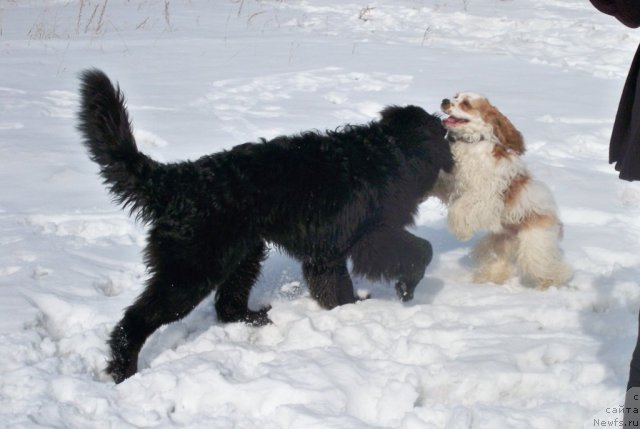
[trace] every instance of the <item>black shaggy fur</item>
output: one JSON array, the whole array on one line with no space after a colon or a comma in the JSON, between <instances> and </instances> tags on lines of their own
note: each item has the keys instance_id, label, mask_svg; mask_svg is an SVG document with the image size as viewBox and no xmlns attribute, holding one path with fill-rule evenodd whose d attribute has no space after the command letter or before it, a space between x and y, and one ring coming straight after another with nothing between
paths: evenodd
<instances>
[{"instance_id":1,"label":"black shaggy fur","mask_svg":"<svg viewBox=\"0 0 640 429\"><path fill-rule=\"evenodd\" d=\"M265 309L254 311L248 309L248 298L266 255L265 242L272 242L300 261L311 295L325 308L356 302L346 259L352 258L354 272L372 280L395 280L398 296L408 301L432 257L430 242L406 232L424 195L431 189L440 170L450 171L453 162L440 120L415 106L385 108L378 122L321 133L311 132L245 144L197 160L168 164L158 163L138 151L121 91L100 70L86 70L82 75L79 127L86 147L115 199L149 225L146 261L151 275L145 290L128 309L110 336L111 358L106 371L119 383L136 372L138 354L148 336L162 325L183 318L206 296L216 289L216 311L222 322L244 321L258 326L269 322Z\"/></svg>"}]
</instances>

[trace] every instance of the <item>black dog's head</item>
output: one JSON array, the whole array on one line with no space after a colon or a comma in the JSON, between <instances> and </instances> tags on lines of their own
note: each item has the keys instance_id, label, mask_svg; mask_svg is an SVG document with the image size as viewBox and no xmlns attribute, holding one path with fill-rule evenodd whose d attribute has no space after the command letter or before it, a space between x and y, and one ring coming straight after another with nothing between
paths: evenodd
<instances>
[{"instance_id":1,"label":"black dog's head","mask_svg":"<svg viewBox=\"0 0 640 429\"><path fill-rule=\"evenodd\" d=\"M416 148L416 145L423 149L426 147L437 159L441 168L446 172L450 172L453 166L453 161L449 144L445 138L446 130L439 116L430 114L423 109L417 106L410 105L405 107L395 106L391 106L384 109L381 113L381 118L380 123L390 135L397 136L401 145L405 145L408 150Z\"/></svg>"},{"instance_id":2,"label":"black dog's head","mask_svg":"<svg viewBox=\"0 0 640 429\"><path fill-rule=\"evenodd\" d=\"M421 130L435 136L444 137L447 131L442 124L441 120L438 116L429 114L423 109L417 106L410 105L405 107L395 106L390 106L384 109L381 113L381 124L399 130Z\"/></svg>"}]
</instances>

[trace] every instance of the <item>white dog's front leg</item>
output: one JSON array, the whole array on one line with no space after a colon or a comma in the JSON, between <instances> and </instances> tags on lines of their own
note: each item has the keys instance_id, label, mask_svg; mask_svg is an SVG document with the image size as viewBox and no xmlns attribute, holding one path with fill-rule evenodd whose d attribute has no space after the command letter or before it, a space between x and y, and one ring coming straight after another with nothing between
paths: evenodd
<instances>
[{"instance_id":1,"label":"white dog's front leg","mask_svg":"<svg viewBox=\"0 0 640 429\"><path fill-rule=\"evenodd\" d=\"M458 200L449 207L448 216L448 227L451 233L453 233L460 241L466 241L470 239L475 231L475 229L464 208L464 205Z\"/></svg>"},{"instance_id":2,"label":"white dog's front leg","mask_svg":"<svg viewBox=\"0 0 640 429\"><path fill-rule=\"evenodd\" d=\"M433 187L425 197L425 201L429 196L434 196L440 200L443 204L448 205L452 194L454 190L454 178L453 174L440 171L438 178L436 182Z\"/></svg>"},{"instance_id":3,"label":"white dog's front leg","mask_svg":"<svg viewBox=\"0 0 640 429\"><path fill-rule=\"evenodd\" d=\"M503 203L501 199L487 196L484 198L473 198L465 195L459 198L452 203L449 209L448 216L448 225L450 230L459 240L464 241L468 240L472 237L474 233L480 230L487 230L491 232L498 232L502 231L502 227L500 219Z\"/></svg>"}]
</instances>

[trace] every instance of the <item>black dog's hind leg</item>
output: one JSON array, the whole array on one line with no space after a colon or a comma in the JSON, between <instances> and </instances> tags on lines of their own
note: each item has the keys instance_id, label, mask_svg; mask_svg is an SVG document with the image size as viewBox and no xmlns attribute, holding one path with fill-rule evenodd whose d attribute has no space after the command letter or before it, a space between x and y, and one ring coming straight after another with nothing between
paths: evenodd
<instances>
[{"instance_id":1,"label":"black dog's hind leg","mask_svg":"<svg viewBox=\"0 0 640 429\"><path fill-rule=\"evenodd\" d=\"M271 322L267 316L268 307L257 311L249 310L248 303L250 292L260 273L262 263L266 258L267 252L266 245L261 242L254 247L227 278L224 282L219 285L217 290L215 306L219 320L223 322L234 322L243 321L251 324L255 326L262 326Z\"/></svg>"},{"instance_id":2,"label":"black dog's hind leg","mask_svg":"<svg viewBox=\"0 0 640 429\"><path fill-rule=\"evenodd\" d=\"M389 281L396 280L396 292L402 301L412 300L415 288L424 275L427 266L431 261L433 254L432 246L428 241L416 236L401 228L394 228L387 226L381 226L364 235L352 248L351 253L354 273L374 281L385 280Z\"/></svg>"},{"instance_id":3,"label":"black dog's hind leg","mask_svg":"<svg viewBox=\"0 0 640 429\"><path fill-rule=\"evenodd\" d=\"M303 262L303 273L312 297L324 308L330 309L340 305L357 302L354 294L353 287L345 259L341 258L334 259L314 258Z\"/></svg>"},{"instance_id":4,"label":"black dog's hind leg","mask_svg":"<svg viewBox=\"0 0 640 429\"><path fill-rule=\"evenodd\" d=\"M178 269L175 263L169 270L156 270L147 287L132 305L126 310L123 318L112 331L109 342L111 350L111 357L106 370L113 378L115 382L119 383L137 372L138 355L147 338L162 325L176 321L184 317L210 293L213 286L206 277L201 276L193 267Z\"/></svg>"}]
</instances>

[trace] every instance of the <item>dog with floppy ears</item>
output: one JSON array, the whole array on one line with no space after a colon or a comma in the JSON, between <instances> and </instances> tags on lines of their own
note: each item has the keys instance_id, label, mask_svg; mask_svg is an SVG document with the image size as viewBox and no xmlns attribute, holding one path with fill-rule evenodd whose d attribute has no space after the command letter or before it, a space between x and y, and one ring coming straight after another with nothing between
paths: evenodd
<instances>
[{"instance_id":1,"label":"dog with floppy ears","mask_svg":"<svg viewBox=\"0 0 640 429\"><path fill-rule=\"evenodd\" d=\"M375 280L394 281L400 299L410 300L432 257L431 243L404 230L412 222L420 202L436 181L440 171L450 172L454 164L441 120L416 106L388 107L382 111L380 120L364 125L345 126L335 131L311 132L248 143L192 161L162 164L138 151L123 95L100 70L88 70L81 75L81 106L78 126L91 159L99 165L102 178L117 202L128 208L149 226L145 257L150 277L143 292L128 309L109 337L110 357L106 370L118 384L136 372L139 352L148 337L161 326L182 318L215 289L215 308L222 323L242 321L256 325L268 324L267 308L256 311L248 309L249 294L258 277L267 252L266 242L273 243L300 261L311 296L325 309L357 301L346 262L351 258L354 273Z\"/></svg>"},{"instance_id":2,"label":"dog with floppy ears","mask_svg":"<svg viewBox=\"0 0 640 429\"><path fill-rule=\"evenodd\" d=\"M473 250L472 256L476 265L473 281L479 283L490 282L501 284L511 278L516 268L524 280L540 288L563 284L572 276L572 270L564 261L559 244L562 234L562 225L559 219L554 199L548 187L533 177L520 156L525 152L524 142L521 134L506 117L485 98L476 93L458 93L452 100L444 99L440 109L449 116L442 121L447 129L447 137L450 141L455 163L453 175L443 174L436 190L438 195L448 204L448 225L451 232L460 240L469 240L477 231L484 230L489 233L480 240Z\"/></svg>"}]
</instances>

